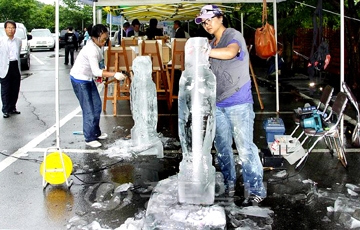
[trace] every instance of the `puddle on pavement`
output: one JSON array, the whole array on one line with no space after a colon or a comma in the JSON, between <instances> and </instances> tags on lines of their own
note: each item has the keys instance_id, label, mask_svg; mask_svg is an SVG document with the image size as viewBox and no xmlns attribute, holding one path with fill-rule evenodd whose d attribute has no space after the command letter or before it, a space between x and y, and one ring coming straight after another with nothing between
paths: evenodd
<instances>
[{"instance_id":1,"label":"puddle on pavement","mask_svg":"<svg viewBox=\"0 0 360 230\"><path fill-rule=\"evenodd\" d=\"M176 140L163 138L165 156L162 160L154 156L129 155L123 158L121 154L116 157L116 146L111 151L112 156L105 152L101 154L85 154L82 162L83 166L78 165L74 166L74 172L83 182L79 197L83 197L83 202L79 202L78 207L73 207L74 203L69 195L60 195L65 199L54 199L50 196L46 202L48 207L56 206L55 210L66 213L58 216L65 217L73 212L73 216L68 218L67 229L138 229L143 223L148 201L157 182L176 174L181 160L181 155L178 151L180 147ZM348 188L342 182L330 188L319 188L317 183L309 179L303 179L300 174L288 175L294 172L282 171L265 172L264 181L268 182L266 185L268 189L268 197L261 204L258 211L269 212L268 216L258 216L241 207L243 199L243 189L241 185L237 187L234 199L230 201L221 197L216 197L215 202L226 207L227 229L308 229L309 225L313 229L342 229L357 225L356 219L352 213L356 212L358 207L358 197L351 197L348 192ZM57 218L53 211L48 211L53 218ZM116 142L119 147L123 142ZM341 181L341 177L335 179ZM351 212L345 211L351 208ZM337 207L337 212L333 211Z\"/></svg>"}]
</instances>

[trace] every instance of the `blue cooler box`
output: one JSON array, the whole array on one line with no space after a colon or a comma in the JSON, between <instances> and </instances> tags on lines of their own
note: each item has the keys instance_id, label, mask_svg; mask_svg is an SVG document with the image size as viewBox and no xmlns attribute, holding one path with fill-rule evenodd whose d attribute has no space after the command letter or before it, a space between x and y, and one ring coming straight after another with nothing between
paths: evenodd
<instances>
[{"instance_id":1,"label":"blue cooler box","mask_svg":"<svg viewBox=\"0 0 360 230\"><path fill-rule=\"evenodd\" d=\"M283 120L280 118L268 118L264 121L263 126L264 130L265 128L266 134L266 138L268 143L270 142L274 142L275 138L273 137L276 135L284 135L285 133L285 128Z\"/></svg>"}]
</instances>

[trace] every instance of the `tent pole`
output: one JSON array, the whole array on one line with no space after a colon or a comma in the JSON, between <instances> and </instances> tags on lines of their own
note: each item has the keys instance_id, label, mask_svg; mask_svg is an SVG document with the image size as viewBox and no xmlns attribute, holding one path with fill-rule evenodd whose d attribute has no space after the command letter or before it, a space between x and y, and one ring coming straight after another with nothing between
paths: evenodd
<instances>
[{"instance_id":1,"label":"tent pole","mask_svg":"<svg viewBox=\"0 0 360 230\"><path fill-rule=\"evenodd\" d=\"M279 105L279 93L278 74L278 52L276 52L275 59L275 65L276 83L276 111L278 114L280 110ZM274 25L275 33L276 49L277 51L277 40L278 42L277 34L278 30L277 29L277 7L276 0L273 0L273 11Z\"/></svg>"},{"instance_id":2,"label":"tent pole","mask_svg":"<svg viewBox=\"0 0 360 230\"><path fill-rule=\"evenodd\" d=\"M241 13L241 32L244 36L243 20L243 13Z\"/></svg>"},{"instance_id":3,"label":"tent pole","mask_svg":"<svg viewBox=\"0 0 360 230\"><path fill-rule=\"evenodd\" d=\"M345 34L344 13L344 1L340 0L340 15L341 13L340 22L340 45L341 43L340 50L341 50L340 55L340 61L341 59L340 66L340 91L343 92L342 83L343 81L344 83L344 78L345 68L344 64L345 56L344 52L345 42L344 38ZM344 119L344 115L340 123L340 138L342 143L343 143Z\"/></svg>"},{"instance_id":4,"label":"tent pole","mask_svg":"<svg viewBox=\"0 0 360 230\"><path fill-rule=\"evenodd\" d=\"M55 105L56 129L56 147L59 148L60 146L60 130L59 107L59 41L60 40L56 39L55 59ZM58 0L56 1L55 21L55 31L60 31L59 28L59 2Z\"/></svg>"},{"instance_id":5,"label":"tent pole","mask_svg":"<svg viewBox=\"0 0 360 230\"><path fill-rule=\"evenodd\" d=\"M113 17L111 13L111 10L110 12L110 25L109 32L110 30L109 34L110 38L111 38L112 30L112 17ZM111 40L111 39L110 39L110 40Z\"/></svg>"},{"instance_id":6,"label":"tent pole","mask_svg":"<svg viewBox=\"0 0 360 230\"><path fill-rule=\"evenodd\" d=\"M93 1L93 25L97 24L96 23L96 8L95 1Z\"/></svg>"}]
</instances>

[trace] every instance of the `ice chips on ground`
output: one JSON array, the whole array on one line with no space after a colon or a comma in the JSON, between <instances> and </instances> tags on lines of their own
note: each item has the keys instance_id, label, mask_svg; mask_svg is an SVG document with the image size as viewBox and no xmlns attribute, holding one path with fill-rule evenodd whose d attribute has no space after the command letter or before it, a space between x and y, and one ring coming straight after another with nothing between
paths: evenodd
<instances>
[{"instance_id":1,"label":"ice chips on ground","mask_svg":"<svg viewBox=\"0 0 360 230\"><path fill-rule=\"evenodd\" d=\"M344 185L346 186L345 187L355 192L360 192L360 187L356 185L348 183Z\"/></svg>"}]
</instances>

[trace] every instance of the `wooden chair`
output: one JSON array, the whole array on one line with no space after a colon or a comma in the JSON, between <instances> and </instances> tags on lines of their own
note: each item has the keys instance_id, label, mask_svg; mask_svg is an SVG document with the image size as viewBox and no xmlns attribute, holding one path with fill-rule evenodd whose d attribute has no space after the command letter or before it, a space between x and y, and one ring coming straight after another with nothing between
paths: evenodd
<instances>
[{"instance_id":1,"label":"wooden chair","mask_svg":"<svg viewBox=\"0 0 360 230\"><path fill-rule=\"evenodd\" d=\"M105 61L108 71L118 72L125 71L129 73L131 72L131 68L132 62L136 56L135 51L131 48L127 46L126 48L124 44L120 47L113 47L109 46L105 53ZM103 111L106 111L107 100L112 100L113 110L113 115L116 116L117 112L117 100L130 100L130 90L131 78L126 78L122 83L114 78L109 78L104 83L104 92L103 107ZM113 93L109 95L109 87L113 85Z\"/></svg>"},{"instance_id":2,"label":"wooden chair","mask_svg":"<svg viewBox=\"0 0 360 230\"><path fill-rule=\"evenodd\" d=\"M154 80L158 94L158 100L167 100L168 108L171 108L170 102L169 85L169 78L167 70L164 65L163 63L162 56L162 41L160 40L144 40L140 42L139 47L139 55L148 55L151 57L153 68Z\"/></svg>"},{"instance_id":3,"label":"wooden chair","mask_svg":"<svg viewBox=\"0 0 360 230\"><path fill-rule=\"evenodd\" d=\"M178 99L178 95L174 95L173 90L175 82L175 70L179 70L183 71L185 68L184 64L185 60L184 61L185 55L185 44L187 40L187 38L173 38L171 42L171 48L172 54L170 70L169 90L170 98L170 108L171 110L173 99Z\"/></svg>"}]
</instances>

